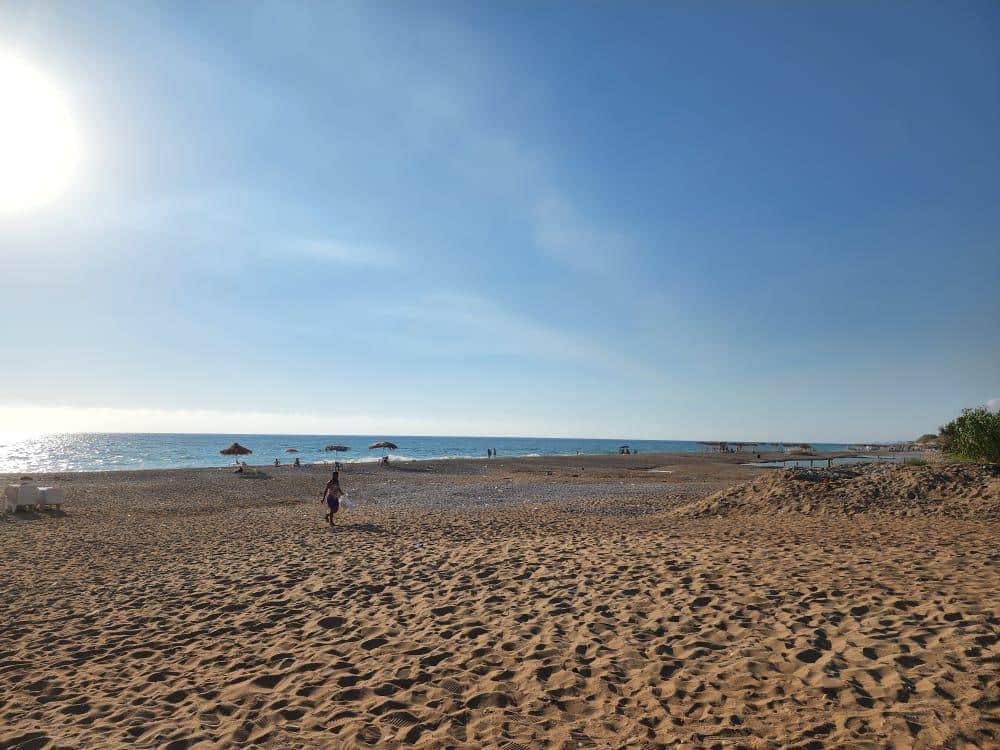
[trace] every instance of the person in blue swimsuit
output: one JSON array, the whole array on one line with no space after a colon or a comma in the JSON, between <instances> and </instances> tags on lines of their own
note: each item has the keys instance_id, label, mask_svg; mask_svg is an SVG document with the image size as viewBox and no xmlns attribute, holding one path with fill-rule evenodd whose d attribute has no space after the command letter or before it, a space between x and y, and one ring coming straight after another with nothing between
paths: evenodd
<instances>
[{"instance_id":1,"label":"person in blue swimsuit","mask_svg":"<svg viewBox=\"0 0 1000 750\"><path fill-rule=\"evenodd\" d=\"M340 498L344 493L341 488L339 482L339 471L333 471L332 476L325 486L322 499L328 505L328 512L325 516L325 519L331 527L334 523L333 516L340 510Z\"/></svg>"}]
</instances>

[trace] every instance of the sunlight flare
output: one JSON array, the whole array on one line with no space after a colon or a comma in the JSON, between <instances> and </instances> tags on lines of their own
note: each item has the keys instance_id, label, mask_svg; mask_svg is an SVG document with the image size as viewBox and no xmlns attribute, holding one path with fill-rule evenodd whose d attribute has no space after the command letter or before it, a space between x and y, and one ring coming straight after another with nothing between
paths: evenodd
<instances>
[{"instance_id":1,"label":"sunlight flare","mask_svg":"<svg viewBox=\"0 0 1000 750\"><path fill-rule=\"evenodd\" d=\"M80 158L80 145L76 125L62 92L43 73L16 56L0 52L0 166L0 214L19 212L40 206L56 198L70 184Z\"/></svg>"}]
</instances>

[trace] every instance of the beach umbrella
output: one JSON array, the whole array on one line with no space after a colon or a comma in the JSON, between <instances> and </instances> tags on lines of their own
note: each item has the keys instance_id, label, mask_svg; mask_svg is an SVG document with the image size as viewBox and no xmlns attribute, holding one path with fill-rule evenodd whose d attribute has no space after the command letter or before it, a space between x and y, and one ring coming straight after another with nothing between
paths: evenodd
<instances>
[{"instance_id":1,"label":"beach umbrella","mask_svg":"<svg viewBox=\"0 0 1000 750\"><path fill-rule=\"evenodd\" d=\"M336 444L332 445L327 445L324 449L324 451L329 452L345 452L350 450L349 446Z\"/></svg>"},{"instance_id":2,"label":"beach umbrella","mask_svg":"<svg viewBox=\"0 0 1000 750\"><path fill-rule=\"evenodd\" d=\"M243 446L236 442L227 448L220 450L220 454L225 455L244 455L251 454L252 450Z\"/></svg>"},{"instance_id":3,"label":"beach umbrella","mask_svg":"<svg viewBox=\"0 0 1000 750\"><path fill-rule=\"evenodd\" d=\"M298 449L292 448L286 448L285 451L287 453L299 453Z\"/></svg>"},{"instance_id":4,"label":"beach umbrella","mask_svg":"<svg viewBox=\"0 0 1000 750\"><path fill-rule=\"evenodd\" d=\"M380 449L390 450L394 450L398 448L397 445L389 441L379 441L374 443L369 446L369 450Z\"/></svg>"}]
</instances>

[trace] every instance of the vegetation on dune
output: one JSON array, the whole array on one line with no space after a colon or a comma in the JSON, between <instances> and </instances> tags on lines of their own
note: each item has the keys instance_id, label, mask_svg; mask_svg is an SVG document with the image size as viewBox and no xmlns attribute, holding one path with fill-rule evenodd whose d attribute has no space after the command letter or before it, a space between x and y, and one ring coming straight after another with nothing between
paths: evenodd
<instances>
[{"instance_id":1,"label":"vegetation on dune","mask_svg":"<svg viewBox=\"0 0 1000 750\"><path fill-rule=\"evenodd\" d=\"M915 443L920 444L931 443L936 442L939 438L937 434L928 433L921 436L915 440Z\"/></svg>"},{"instance_id":2,"label":"vegetation on dune","mask_svg":"<svg viewBox=\"0 0 1000 750\"><path fill-rule=\"evenodd\" d=\"M925 459L921 458L909 458L904 461L904 465L911 466L924 466L929 464Z\"/></svg>"},{"instance_id":3,"label":"vegetation on dune","mask_svg":"<svg viewBox=\"0 0 1000 750\"><path fill-rule=\"evenodd\" d=\"M1000 463L1000 412L993 412L984 406L971 409L964 409L961 416L939 429L940 437L947 452L955 458L984 463Z\"/></svg>"}]
</instances>

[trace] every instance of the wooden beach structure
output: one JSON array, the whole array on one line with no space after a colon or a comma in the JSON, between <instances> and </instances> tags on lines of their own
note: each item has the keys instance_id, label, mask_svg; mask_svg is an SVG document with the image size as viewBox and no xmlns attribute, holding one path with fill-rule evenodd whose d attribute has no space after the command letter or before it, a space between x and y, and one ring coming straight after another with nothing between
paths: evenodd
<instances>
[{"instance_id":1,"label":"wooden beach structure","mask_svg":"<svg viewBox=\"0 0 1000 750\"><path fill-rule=\"evenodd\" d=\"M698 445L703 445L709 448L713 448L718 452L723 453L734 452L744 452L748 447L755 451L761 443L757 442L725 441L697 441Z\"/></svg>"}]
</instances>

